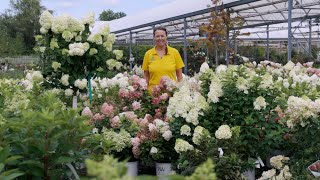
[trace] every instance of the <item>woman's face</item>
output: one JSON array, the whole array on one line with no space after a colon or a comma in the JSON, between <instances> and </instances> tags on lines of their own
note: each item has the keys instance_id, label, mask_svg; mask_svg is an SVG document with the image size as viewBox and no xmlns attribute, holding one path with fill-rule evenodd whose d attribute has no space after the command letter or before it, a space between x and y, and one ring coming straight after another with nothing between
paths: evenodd
<instances>
[{"instance_id":1,"label":"woman's face","mask_svg":"<svg viewBox=\"0 0 320 180\"><path fill-rule=\"evenodd\" d=\"M158 46L166 46L167 42L167 38L166 33L164 30L156 30L155 33L154 42L155 40L155 45Z\"/></svg>"}]
</instances>

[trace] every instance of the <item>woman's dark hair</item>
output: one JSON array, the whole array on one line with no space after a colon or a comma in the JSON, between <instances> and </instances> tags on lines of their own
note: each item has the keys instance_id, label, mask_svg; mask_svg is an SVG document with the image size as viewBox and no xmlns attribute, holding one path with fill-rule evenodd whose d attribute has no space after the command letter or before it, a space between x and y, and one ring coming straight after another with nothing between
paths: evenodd
<instances>
[{"instance_id":1,"label":"woman's dark hair","mask_svg":"<svg viewBox=\"0 0 320 180\"><path fill-rule=\"evenodd\" d=\"M155 32L158 30L160 30L165 31L166 37L168 35L167 30L165 27L159 26L157 28L156 26L153 30L153 38L155 36ZM165 54L166 56L168 53L168 49L166 45Z\"/></svg>"},{"instance_id":2,"label":"woman's dark hair","mask_svg":"<svg viewBox=\"0 0 320 180\"><path fill-rule=\"evenodd\" d=\"M157 28L156 26L153 30L153 36L155 36L155 32L158 30L162 30L165 31L167 37L167 31L165 27L159 26Z\"/></svg>"}]
</instances>

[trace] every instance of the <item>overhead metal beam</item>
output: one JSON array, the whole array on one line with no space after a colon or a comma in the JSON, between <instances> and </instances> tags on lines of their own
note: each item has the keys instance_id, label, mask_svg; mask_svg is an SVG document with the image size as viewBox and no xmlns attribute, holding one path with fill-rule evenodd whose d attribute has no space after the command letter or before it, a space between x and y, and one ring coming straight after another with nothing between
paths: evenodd
<instances>
[{"instance_id":1,"label":"overhead metal beam","mask_svg":"<svg viewBox=\"0 0 320 180\"><path fill-rule=\"evenodd\" d=\"M291 61L292 53L292 33L291 28L292 16L292 12L293 0L288 0L288 44L287 46L288 50L287 54L288 62Z\"/></svg>"},{"instance_id":2,"label":"overhead metal beam","mask_svg":"<svg viewBox=\"0 0 320 180\"><path fill-rule=\"evenodd\" d=\"M246 25L241 27L236 27L232 29L241 29L250 28L269 25L275 24L286 23L288 22L287 18L286 20L277 20L265 23L259 23L250 25ZM292 21L300 21L305 19L309 19L318 18L320 17L320 14L316 14L318 15L305 16L296 18L292 18Z\"/></svg>"},{"instance_id":3,"label":"overhead metal beam","mask_svg":"<svg viewBox=\"0 0 320 180\"><path fill-rule=\"evenodd\" d=\"M164 19L148 23L132 27L123 29L121 30L111 32L115 34L134 30L146 27L168 22L176 20L180 20L189 17L203 14L208 13L214 10L214 7L210 7L212 8L208 8L201 10L185 14ZM242 1L237 1L229 3L223 5L224 8L231 8L237 6L254 2L260 1L262 0L240 0ZM222 8L222 6L219 6L219 8Z\"/></svg>"}]
</instances>

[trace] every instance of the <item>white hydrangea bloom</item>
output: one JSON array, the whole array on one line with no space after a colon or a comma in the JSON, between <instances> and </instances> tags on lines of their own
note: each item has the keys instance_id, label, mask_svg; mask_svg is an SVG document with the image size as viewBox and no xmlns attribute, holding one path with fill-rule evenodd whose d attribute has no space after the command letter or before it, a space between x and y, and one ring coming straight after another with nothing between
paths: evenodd
<instances>
[{"instance_id":1,"label":"white hydrangea bloom","mask_svg":"<svg viewBox=\"0 0 320 180\"><path fill-rule=\"evenodd\" d=\"M250 84L249 80L242 77L239 77L237 81L236 86L239 91L242 91L246 94L248 94L248 89L250 89Z\"/></svg>"},{"instance_id":2,"label":"white hydrangea bloom","mask_svg":"<svg viewBox=\"0 0 320 180\"><path fill-rule=\"evenodd\" d=\"M111 52L112 51L113 43L109 42L111 41L107 41L103 43L103 47L105 47L108 52Z\"/></svg>"},{"instance_id":3,"label":"white hydrangea bloom","mask_svg":"<svg viewBox=\"0 0 320 180\"><path fill-rule=\"evenodd\" d=\"M150 154L154 154L158 153L158 149L156 147L152 147L150 150Z\"/></svg>"},{"instance_id":4,"label":"white hydrangea bloom","mask_svg":"<svg viewBox=\"0 0 320 180\"><path fill-rule=\"evenodd\" d=\"M270 159L270 162L273 167L279 170L283 167L284 167L283 161L284 162L286 162L290 159L287 157L282 156L284 155L277 155L279 156L275 156Z\"/></svg>"},{"instance_id":5,"label":"white hydrangea bloom","mask_svg":"<svg viewBox=\"0 0 320 180\"><path fill-rule=\"evenodd\" d=\"M40 33L43 34L44 34L48 33L48 29L46 29L42 27L40 29Z\"/></svg>"},{"instance_id":6,"label":"white hydrangea bloom","mask_svg":"<svg viewBox=\"0 0 320 180\"><path fill-rule=\"evenodd\" d=\"M186 120L186 122L193 123L191 124L198 125L199 121L198 120L198 110L196 108L192 108L194 109L191 109L187 115Z\"/></svg>"},{"instance_id":7,"label":"white hydrangea bloom","mask_svg":"<svg viewBox=\"0 0 320 180\"><path fill-rule=\"evenodd\" d=\"M232 137L232 133L230 127L227 125L221 125L215 133L215 137L218 139L230 139Z\"/></svg>"},{"instance_id":8,"label":"white hydrangea bloom","mask_svg":"<svg viewBox=\"0 0 320 180\"><path fill-rule=\"evenodd\" d=\"M220 79L216 76L213 76L209 89L210 89L208 95L208 100L206 101L215 103L219 102L219 97L223 96L222 83Z\"/></svg>"},{"instance_id":9,"label":"white hydrangea bloom","mask_svg":"<svg viewBox=\"0 0 320 180\"><path fill-rule=\"evenodd\" d=\"M116 56L116 60L120 60L123 56L123 51L121 50L113 50L113 54L117 55Z\"/></svg>"},{"instance_id":10,"label":"white hydrangea bloom","mask_svg":"<svg viewBox=\"0 0 320 180\"><path fill-rule=\"evenodd\" d=\"M261 82L260 83L259 87L257 88L264 89L272 89L273 87L274 82L273 81L273 76L268 73L264 75Z\"/></svg>"},{"instance_id":11,"label":"white hydrangea bloom","mask_svg":"<svg viewBox=\"0 0 320 180\"><path fill-rule=\"evenodd\" d=\"M204 135L203 133L204 129L203 127L199 126L197 126L194 131L192 139L193 143L197 145L201 145L200 144Z\"/></svg>"},{"instance_id":12,"label":"white hydrangea bloom","mask_svg":"<svg viewBox=\"0 0 320 180\"><path fill-rule=\"evenodd\" d=\"M82 22L83 24L87 24L91 26L91 28L94 24L95 20L95 13L93 12L88 13L85 17L82 18Z\"/></svg>"},{"instance_id":13,"label":"white hydrangea bloom","mask_svg":"<svg viewBox=\"0 0 320 180\"><path fill-rule=\"evenodd\" d=\"M289 88L290 86L288 79L284 79L283 81L283 85L285 88Z\"/></svg>"},{"instance_id":14,"label":"white hydrangea bloom","mask_svg":"<svg viewBox=\"0 0 320 180\"><path fill-rule=\"evenodd\" d=\"M66 32L65 30L62 34L63 40L64 38L66 42L70 42L73 37L74 37L72 33L71 32L66 30Z\"/></svg>"},{"instance_id":15,"label":"white hydrangea bloom","mask_svg":"<svg viewBox=\"0 0 320 180\"><path fill-rule=\"evenodd\" d=\"M303 120L306 120L311 117L315 117L314 118L318 117L319 111L320 113L318 101L313 101L311 100L307 97L306 96L302 98L291 96L288 99L287 104L287 108L285 111L285 115L288 119L287 123L288 127L292 127L295 125L300 123L301 126L305 126L308 122Z\"/></svg>"},{"instance_id":16,"label":"white hydrangea bloom","mask_svg":"<svg viewBox=\"0 0 320 180\"><path fill-rule=\"evenodd\" d=\"M58 34L63 32L64 31L68 29L68 22L71 17L67 15L60 15L62 16L58 16L54 18L53 18L52 22L52 26L51 29L54 33Z\"/></svg>"},{"instance_id":17,"label":"white hydrangea bloom","mask_svg":"<svg viewBox=\"0 0 320 180\"><path fill-rule=\"evenodd\" d=\"M286 71L291 71L295 66L295 64L291 61L289 61L284 67L283 65L283 69L288 70Z\"/></svg>"},{"instance_id":18,"label":"white hydrangea bloom","mask_svg":"<svg viewBox=\"0 0 320 180\"><path fill-rule=\"evenodd\" d=\"M115 44L114 43L116 39L116 35L112 33L111 32L108 36L108 37L107 41L111 43L111 44Z\"/></svg>"},{"instance_id":19,"label":"white hydrangea bloom","mask_svg":"<svg viewBox=\"0 0 320 180\"><path fill-rule=\"evenodd\" d=\"M55 70L53 71L57 71L61 66L61 63L54 61L52 63L52 68Z\"/></svg>"},{"instance_id":20,"label":"white hydrangea bloom","mask_svg":"<svg viewBox=\"0 0 320 180\"><path fill-rule=\"evenodd\" d=\"M184 83L180 88L179 91L175 92L172 98L169 99L169 104L167 110L167 116L171 118L172 117L181 117L187 119L188 122L192 122L194 124L198 124L198 119L197 119L199 114L202 114L201 110L206 110L209 106L205 99L199 92L193 91L191 89L188 83Z\"/></svg>"},{"instance_id":21,"label":"white hydrangea bloom","mask_svg":"<svg viewBox=\"0 0 320 180\"><path fill-rule=\"evenodd\" d=\"M72 96L73 94L73 90L69 88L65 90L65 95L68 96Z\"/></svg>"},{"instance_id":22,"label":"white hydrangea bloom","mask_svg":"<svg viewBox=\"0 0 320 180\"><path fill-rule=\"evenodd\" d=\"M84 56L82 55L86 52L86 48L84 44L84 43L71 43L73 44L69 44L69 55L72 56Z\"/></svg>"},{"instance_id":23,"label":"white hydrangea bloom","mask_svg":"<svg viewBox=\"0 0 320 180\"><path fill-rule=\"evenodd\" d=\"M98 50L95 48L90 48L89 55L94 55L98 53Z\"/></svg>"},{"instance_id":24,"label":"white hydrangea bloom","mask_svg":"<svg viewBox=\"0 0 320 180\"><path fill-rule=\"evenodd\" d=\"M39 47L40 52L43 53L45 52L46 48L47 47L41 46L43 47Z\"/></svg>"},{"instance_id":25,"label":"white hydrangea bloom","mask_svg":"<svg viewBox=\"0 0 320 180\"><path fill-rule=\"evenodd\" d=\"M106 37L108 36L110 32L110 28L109 25L105 24L100 28L100 29L98 33L99 34L103 36L107 36Z\"/></svg>"},{"instance_id":26,"label":"white hydrangea bloom","mask_svg":"<svg viewBox=\"0 0 320 180\"><path fill-rule=\"evenodd\" d=\"M32 81L37 82L39 82L43 80L43 76L40 71L34 71L31 76L32 77Z\"/></svg>"},{"instance_id":27,"label":"white hydrangea bloom","mask_svg":"<svg viewBox=\"0 0 320 180\"><path fill-rule=\"evenodd\" d=\"M53 49L58 49L59 48L58 41L56 38L52 38L50 42L50 49L55 50Z\"/></svg>"},{"instance_id":28,"label":"white hydrangea bloom","mask_svg":"<svg viewBox=\"0 0 320 180\"><path fill-rule=\"evenodd\" d=\"M169 130L168 130L164 131L164 133L162 135L163 138L167 141L169 141L172 137L172 132Z\"/></svg>"},{"instance_id":29,"label":"white hydrangea bloom","mask_svg":"<svg viewBox=\"0 0 320 180\"><path fill-rule=\"evenodd\" d=\"M23 88L24 86L27 91L28 91L32 89L33 87L33 86L32 82L27 79L25 80L22 81Z\"/></svg>"},{"instance_id":30,"label":"white hydrangea bloom","mask_svg":"<svg viewBox=\"0 0 320 180\"><path fill-rule=\"evenodd\" d=\"M77 36L75 36L75 41L80 42L82 39L83 38L79 35Z\"/></svg>"},{"instance_id":31,"label":"white hydrangea bloom","mask_svg":"<svg viewBox=\"0 0 320 180\"><path fill-rule=\"evenodd\" d=\"M180 129L180 135L182 135L191 136L191 130L190 126L186 125L183 125Z\"/></svg>"},{"instance_id":32,"label":"white hydrangea bloom","mask_svg":"<svg viewBox=\"0 0 320 180\"><path fill-rule=\"evenodd\" d=\"M280 171L279 175L278 175L274 178L277 180L283 180L281 179L285 180L289 180L292 179L292 175L289 170L289 166L285 165L283 169Z\"/></svg>"},{"instance_id":33,"label":"white hydrangea bloom","mask_svg":"<svg viewBox=\"0 0 320 180\"><path fill-rule=\"evenodd\" d=\"M217 75L218 74L219 74L227 71L228 67L225 65L219 65L216 69L215 71Z\"/></svg>"},{"instance_id":34,"label":"white hydrangea bloom","mask_svg":"<svg viewBox=\"0 0 320 180\"><path fill-rule=\"evenodd\" d=\"M200 68L200 73L204 73L205 72L209 69L210 69L208 63L204 62L204 64L203 62Z\"/></svg>"},{"instance_id":35,"label":"white hydrangea bloom","mask_svg":"<svg viewBox=\"0 0 320 180\"><path fill-rule=\"evenodd\" d=\"M175 149L176 152L180 154L185 152L194 150L194 147L186 141L182 139L177 139L175 145L174 149Z\"/></svg>"},{"instance_id":36,"label":"white hydrangea bloom","mask_svg":"<svg viewBox=\"0 0 320 180\"><path fill-rule=\"evenodd\" d=\"M131 135L126 131L122 129L121 129L119 133L117 133L113 131L107 129L103 129L102 132L104 136L104 138L108 141L109 141L113 142L114 146L113 146L116 152L120 152L127 147L128 147L132 146L131 141Z\"/></svg>"},{"instance_id":37,"label":"white hydrangea bloom","mask_svg":"<svg viewBox=\"0 0 320 180\"><path fill-rule=\"evenodd\" d=\"M265 109L267 105L267 104L265 100L262 96L258 96L260 97L257 97L253 104L254 105L254 109L258 110Z\"/></svg>"},{"instance_id":38,"label":"white hydrangea bloom","mask_svg":"<svg viewBox=\"0 0 320 180\"><path fill-rule=\"evenodd\" d=\"M47 30L51 28L53 18L52 14L48 11L47 10L43 12L40 16L39 22L42 28L43 28Z\"/></svg>"},{"instance_id":39,"label":"white hydrangea bloom","mask_svg":"<svg viewBox=\"0 0 320 180\"><path fill-rule=\"evenodd\" d=\"M74 86L80 88L78 89L83 89L87 87L87 79L81 79L83 80L78 79L74 82Z\"/></svg>"},{"instance_id":40,"label":"white hydrangea bloom","mask_svg":"<svg viewBox=\"0 0 320 180\"><path fill-rule=\"evenodd\" d=\"M110 59L106 61L106 63L108 67L109 70L113 70L116 66L117 68L117 63L119 62L113 59Z\"/></svg>"},{"instance_id":41,"label":"white hydrangea bloom","mask_svg":"<svg viewBox=\"0 0 320 180\"><path fill-rule=\"evenodd\" d=\"M69 86L69 75L68 74L64 74L61 78L60 82L65 86Z\"/></svg>"},{"instance_id":42,"label":"white hydrangea bloom","mask_svg":"<svg viewBox=\"0 0 320 180\"><path fill-rule=\"evenodd\" d=\"M103 40L101 35L99 34L92 34L88 37L88 41L94 43L99 44L99 45L103 44Z\"/></svg>"},{"instance_id":43,"label":"white hydrangea bloom","mask_svg":"<svg viewBox=\"0 0 320 180\"><path fill-rule=\"evenodd\" d=\"M262 177L257 180L267 180L274 179L274 178L276 174L276 170L274 169L270 169L272 170L265 171L262 173Z\"/></svg>"},{"instance_id":44,"label":"white hydrangea bloom","mask_svg":"<svg viewBox=\"0 0 320 180\"><path fill-rule=\"evenodd\" d=\"M68 20L68 26L67 30L71 31L72 33L73 31L73 36L77 36L75 35L79 34L77 33L82 31L85 30L85 26L79 21L76 19L72 17L69 17Z\"/></svg>"}]
</instances>

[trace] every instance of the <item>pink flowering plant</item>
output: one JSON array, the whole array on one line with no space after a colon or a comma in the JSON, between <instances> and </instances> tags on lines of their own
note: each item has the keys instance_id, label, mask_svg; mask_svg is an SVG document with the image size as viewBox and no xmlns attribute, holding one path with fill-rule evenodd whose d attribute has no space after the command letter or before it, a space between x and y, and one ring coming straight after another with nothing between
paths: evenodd
<instances>
[{"instance_id":1,"label":"pink flowering plant","mask_svg":"<svg viewBox=\"0 0 320 180\"><path fill-rule=\"evenodd\" d=\"M154 120L150 114L149 119L149 123L145 124L144 128L140 131L141 133L139 134L141 141L140 150L141 154L140 155L141 159L144 163L157 162L174 162L178 159L178 155L177 153L173 151L175 140L172 135L172 133L169 127L169 123L164 121L160 119L155 118Z\"/></svg>"},{"instance_id":2,"label":"pink flowering plant","mask_svg":"<svg viewBox=\"0 0 320 180\"><path fill-rule=\"evenodd\" d=\"M176 90L177 88L176 83L168 77L161 77L160 84L153 87L152 95L148 97L144 107L150 115L148 114L143 121L139 135L141 140L140 149L141 154L140 156L143 162L147 163L151 161L162 162L173 162L178 158L177 153L173 151L174 144L175 140L172 136L172 133L169 127L169 123L166 114L169 99Z\"/></svg>"},{"instance_id":3,"label":"pink flowering plant","mask_svg":"<svg viewBox=\"0 0 320 180\"><path fill-rule=\"evenodd\" d=\"M111 152L117 157L121 157L122 160L126 157L138 159L140 153L139 146L141 141L140 138L141 130L144 126L144 125L148 120L145 115L147 110L144 106L145 102L149 102L147 97L149 97L147 90L147 85L144 79L136 75L130 75L126 73L121 73L110 79L104 78L97 81L97 88L94 89L95 99L90 103L91 108L88 107L84 108L82 114L85 115L90 116L90 121L107 140L113 142L114 144L111 149L116 148ZM122 146L117 146L120 142ZM127 140L124 142L120 141L122 140Z\"/></svg>"}]
</instances>

